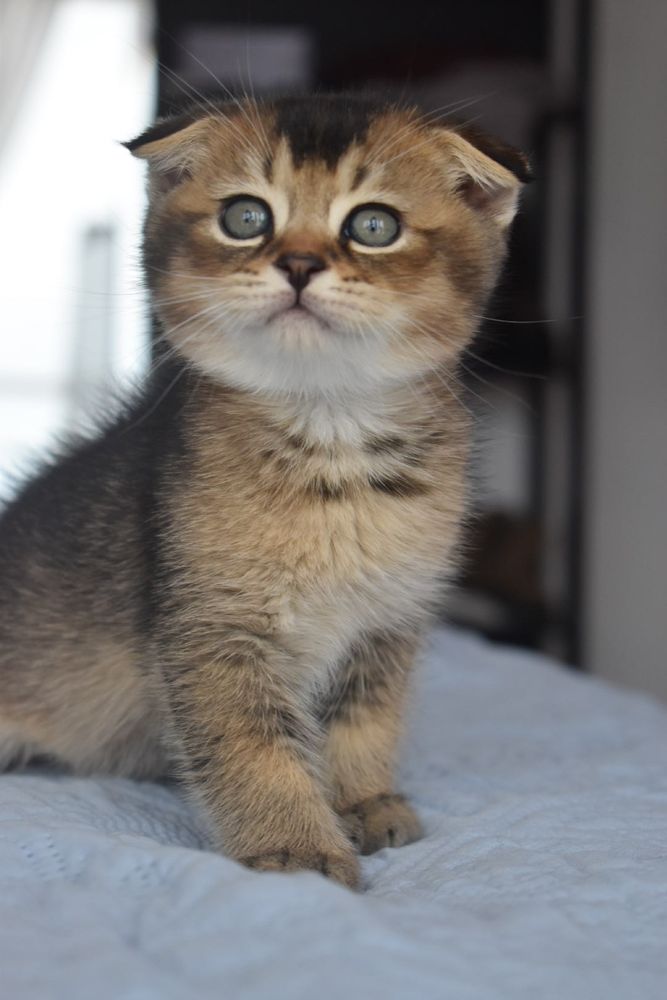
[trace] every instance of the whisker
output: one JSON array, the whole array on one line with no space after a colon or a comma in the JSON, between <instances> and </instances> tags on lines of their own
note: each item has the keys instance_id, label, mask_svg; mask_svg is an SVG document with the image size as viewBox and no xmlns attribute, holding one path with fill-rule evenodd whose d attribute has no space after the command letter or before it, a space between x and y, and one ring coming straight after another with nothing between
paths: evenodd
<instances>
[{"instance_id":1,"label":"whisker","mask_svg":"<svg viewBox=\"0 0 667 1000\"><path fill-rule=\"evenodd\" d=\"M256 165L260 165L257 155L257 151L249 142L247 138L230 117L223 114L222 109L181 76L158 59L157 64L160 70L191 102L194 96L196 105L229 128L239 141L242 146L256 161ZM188 54L197 59L194 55L182 46L180 46ZM240 106L238 100L229 92L235 103Z\"/></svg>"},{"instance_id":2,"label":"whisker","mask_svg":"<svg viewBox=\"0 0 667 1000\"><path fill-rule=\"evenodd\" d=\"M530 320L516 320L504 319L479 315L475 315L475 318L483 321L509 325L525 325L548 324L557 324L562 320L545 318ZM567 321L580 320L582 316L567 317Z\"/></svg>"},{"instance_id":3,"label":"whisker","mask_svg":"<svg viewBox=\"0 0 667 1000\"><path fill-rule=\"evenodd\" d=\"M444 117L445 113L452 116L468 107L487 99L489 94L452 102L418 116L400 129L397 133L386 140L372 156L370 162L375 164L380 157L398 143L402 137L408 134L413 130L418 131L424 126L433 124L434 120Z\"/></svg>"},{"instance_id":4,"label":"whisker","mask_svg":"<svg viewBox=\"0 0 667 1000\"><path fill-rule=\"evenodd\" d=\"M476 378L479 382L518 404L532 413L534 412L533 408L526 400L502 386L490 382L478 373L468 367L465 363L461 355L457 362L457 366L467 373L469 377ZM497 411L499 409L489 399L481 396L472 389L470 385L462 385L463 388L485 405ZM436 330L412 320L411 325L422 332L433 336L437 334Z\"/></svg>"},{"instance_id":5,"label":"whisker","mask_svg":"<svg viewBox=\"0 0 667 1000\"><path fill-rule=\"evenodd\" d=\"M204 275L198 275L191 272L182 272L169 269L160 268L155 265L149 265L147 269L156 273L168 276L180 278L195 282L206 282L211 283L213 287L218 288L228 279L223 279L216 276Z\"/></svg>"},{"instance_id":6,"label":"whisker","mask_svg":"<svg viewBox=\"0 0 667 1000\"><path fill-rule=\"evenodd\" d=\"M176 331L189 324L194 323L200 318L211 313L212 312L221 308L221 304L217 302L210 305L196 313L190 316L173 326L168 327L165 332L171 337Z\"/></svg>"},{"instance_id":7,"label":"whisker","mask_svg":"<svg viewBox=\"0 0 667 1000\"><path fill-rule=\"evenodd\" d=\"M383 162L383 166L385 167L399 160L408 155L412 154L424 146L433 142L433 136L429 136L415 145L403 150L389 159ZM464 127L471 124L481 116L475 116L463 123L460 123L460 127Z\"/></svg>"},{"instance_id":8,"label":"whisker","mask_svg":"<svg viewBox=\"0 0 667 1000\"><path fill-rule=\"evenodd\" d=\"M414 354L414 356L425 363L425 371L421 377L424 378L430 375L435 377L466 412L470 412L466 406L464 401L455 393L448 381L445 380L445 374L443 365L436 367L431 359L420 350L414 342L406 338L404 333L399 330L392 324L385 321L385 325L397 335L402 345Z\"/></svg>"},{"instance_id":9,"label":"whisker","mask_svg":"<svg viewBox=\"0 0 667 1000\"><path fill-rule=\"evenodd\" d=\"M153 299L154 306L159 307L187 304L193 302L207 300L215 291L215 289L201 289L188 295L180 296L175 296L164 298L162 297Z\"/></svg>"},{"instance_id":10,"label":"whisker","mask_svg":"<svg viewBox=\"0 0 667 1000\"><path fill-rule=\"evenodd\" d=\"M486 379L478 373L466 366L463 360L459 359L459 367L463 369L470 377L475 378L482 384L490 388L495 392L511 400L534 415L534 408L523 398L501 386ZM498 412L498 407L488 399L473 392L482 403ZM468 390L472 391L468 385Z\"/></svg>"},{"instance_id":11,"label":"whisker","mask_svg":"<svg viewBox=\"0 0 667 1000\"><path fill-rule=\"evenodd\" d=\"M261 112L256 97L252 81L250 69L250 39L246 34L246 69L248 82L248 86L250 90L250 98L247 94L240 70L239 71L239 77L245 98L248 104L254 107L255 111L256 125L261 134L263 141L263 147L268 157L271 155L271 147L269 139L261 119Z\"/></svg>"},{"instance_id":12,"label":"whisker","mask_svg":"<svg viewBox=\"0 0 667 1000\"><path fill-rule=\"evenodd\" d=\"M122 432L127 433L139 426L152 415L164 400L184 374L188 371L188 365L184 364L179 370L175 378L169 384L165 390L148 410L140 415L141 416Z\"/></svg>"},{"instance_id":13,"label":"whisker","mask_svg":"<svg viewBox=\"0 0 667 1000\"><path fill-rule=\"evenodd\" d=\"M468 346L465 353L480 363L485 365L503 374L514 377L532 379L542 381L548 381L546 376L533 373L523 372L507 368L492 362L482 356L477 354Z\"/></svg>"},{"instance_id":14,"label":"whisker","mask_svg":"<svg viewBox=\"0 0 667 1000\"><path fill-rule=\"evenodd\" d=\"M242 103L233 93L201 59L184 45L179 40L163 29L165 35L187 55L195 61L211 78L215 83L228 97L246 119L253 129L257 129L257 123L254 122L247 110ZM264 139L260 136L263 146L263 150L266 155L270 155L271 150L269 146L264 144ZM209 100L206 103L214 107Z\"/></svg>"}]
</instances>

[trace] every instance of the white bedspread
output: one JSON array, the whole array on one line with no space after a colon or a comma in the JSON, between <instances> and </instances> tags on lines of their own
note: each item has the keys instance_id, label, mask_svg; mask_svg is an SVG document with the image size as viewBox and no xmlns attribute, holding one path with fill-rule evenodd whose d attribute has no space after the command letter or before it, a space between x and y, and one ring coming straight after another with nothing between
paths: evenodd
<instances>
[{"instance_id":1,"label":"white bedspread","mask_svg":"<svg viewBox=\"0 0 667 1000\"><path fill-rule=\"evenodd\" d=\"M195 818L172 789L117 780L82 780L36 772L0 777L0 994L4 1000L238 1000L358 1000L451 998L455 1000L665 1000L667 988L667 712L651 701L568 673L536 657L487 645L475 638L442 631L436 635L423 675L404 756L403 783L425 821L428 836L417 844L364 860L367 892L355 895L315 874L259 874L207 851Z\"/></svg>"}]
</instances>

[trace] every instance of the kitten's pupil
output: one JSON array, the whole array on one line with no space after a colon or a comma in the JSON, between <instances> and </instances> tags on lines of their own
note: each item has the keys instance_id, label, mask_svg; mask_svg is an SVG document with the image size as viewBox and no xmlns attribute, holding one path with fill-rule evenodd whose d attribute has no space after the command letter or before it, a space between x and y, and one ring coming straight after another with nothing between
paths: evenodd
<instances>
[{"instance_id":1,"label":"kitten's pupil","mask_svg":"<svg viewBox=\"0 0 667 1000\"><path fill-rule=\"evenodd\" d=\"M272 224L272 217L270 207L261 199L244 196L238 196L227 201L220 212L220 223L223 230L227 235L239 240L255 238L270 231Z\"/></svg>"}]
</instances>

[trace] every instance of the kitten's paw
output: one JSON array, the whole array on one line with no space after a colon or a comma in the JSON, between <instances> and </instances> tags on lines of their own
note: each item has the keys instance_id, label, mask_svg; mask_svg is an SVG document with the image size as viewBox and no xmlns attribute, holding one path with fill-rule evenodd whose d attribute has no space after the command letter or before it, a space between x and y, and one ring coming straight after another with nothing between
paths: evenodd
<instances>
[{"instance_id":1,"label":"kitten's paw","mask_svg":"<svg viewBox=\"0 0 667 1000\"><path fill-rule=\"evenodd\" d=\"M351 851L346 854L326 852L285 849L240 858L241 863L248 867L256 870L289 872L303 870L317 871L351 889L359 889L360 879L360 870L356 855Z\"/></svg>"},{"instance_id":2,"label":"kitten's paw","mask_svg":"<svg viewBox=\"0 0 667 1000\"><path fill-rule=\"evenodd\" d=\"M381 794L365 800L343 810L341 816L347 835L355 847L364 855L373 853L384 847L400 847L419 839L423 833L421 824L415 812L402 796L397 794Z\"/></svg>"}]
</instances>

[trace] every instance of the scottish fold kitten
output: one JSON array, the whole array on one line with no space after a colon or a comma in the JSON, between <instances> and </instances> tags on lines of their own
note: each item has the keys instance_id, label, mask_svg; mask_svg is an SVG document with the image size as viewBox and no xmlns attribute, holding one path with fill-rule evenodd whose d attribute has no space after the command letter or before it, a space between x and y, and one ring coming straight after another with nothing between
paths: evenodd
<instances>
[{"instance_id":1,"label":"scottish fold kitten","mask_svg":"<svg viewBox=\"0 0 667 1000\"><path fill-rule=\"evenodd\" d=\"M4 765L46 752L80 773L105 772L147 779L175 770L203 811L216 847L258 869L315 869L351 887L359 884L358 854L407 843L420 835L419 819L393 783L396 750L415 655L453 569L465 498L467 418L451 386L458 362L498 276L522 182L530 175L524 156L495 141L403 108L337 95L256 102L212 102L156 124L126 146L149 166L149 199L143 259L152 302L168 350L136 397L95 438L74 445L24 487L0 520L0 755Z\"/></svg>"}]
</instances>

